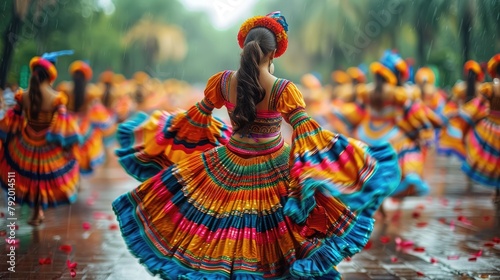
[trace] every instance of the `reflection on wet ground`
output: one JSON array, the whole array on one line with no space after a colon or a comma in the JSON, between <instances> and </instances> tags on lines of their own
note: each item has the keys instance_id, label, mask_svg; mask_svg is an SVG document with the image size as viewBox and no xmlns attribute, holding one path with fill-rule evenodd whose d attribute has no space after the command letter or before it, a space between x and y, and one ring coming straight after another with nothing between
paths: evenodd
<instances>
[{"instance_id":1,"label":"reflection on wet ground","mask_svg":"<svg viewBox=\"0 0 500 280\"><path fill-rule=\"evenodd\" d=\"M495 213L491 190L477 185L468 190L466 177L461 173L459 163L455 160L430 155L426 169L427 179L432 188L431 196L420 198L408 198L401 202L389 200L385 204L388 215L385 221L379 216L370 242L363 252L337 266L346 279L500 279L500 227L499 214ZM120 279L158 279L149 275L146 271L126 249L110 206L113 199L137 185L117 164L114 158L95 177L84 179L78 201L73 205L47 211L45 223L37 228L29 226L26 222L31 214L30 208L16 208L17 225L15 251L15 273L8 272L10 245L5 243L10 231L7 227L5 193L2 194L0 232L0 279L101 279L105 280Z\"/></svg>"}]
</instances>

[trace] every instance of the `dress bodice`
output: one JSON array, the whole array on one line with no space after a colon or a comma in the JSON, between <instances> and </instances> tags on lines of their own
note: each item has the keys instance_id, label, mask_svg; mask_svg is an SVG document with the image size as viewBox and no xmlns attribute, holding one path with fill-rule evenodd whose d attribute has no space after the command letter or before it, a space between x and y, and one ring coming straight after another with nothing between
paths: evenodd
<instances>
[{"instance_id":1,"label":"dress bodice","mask_svg":"<svg viewBox=\"0 0 500 280\"><path fill-rule=\"evenodd\" d=\"M257 109L256 114L256 118L250 126L248 130L249 136L252 138L267 138L276 136L280 134L282 120L283 120L281 113L275 111L277 101L284 88L285 88L289 81L282 79L277 79L274 84L269 99L268 108L267 110ZM236 105L229 101L229 95L231 78L235 71L226 71L222 74L221 87L221 91L224 102L229 114L233 128L235 124L233 120L233 113Z\"/></svg>"}]
</instances>

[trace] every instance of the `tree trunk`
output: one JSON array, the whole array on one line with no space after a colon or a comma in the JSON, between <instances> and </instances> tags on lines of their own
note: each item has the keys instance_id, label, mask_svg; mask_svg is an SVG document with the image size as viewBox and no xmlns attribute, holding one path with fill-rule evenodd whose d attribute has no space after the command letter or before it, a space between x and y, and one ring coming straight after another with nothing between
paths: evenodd
<instances>
[{"instance_id":1,"label":"tree trunk","mask_svg":"<svg viewBox=\"0 0 500 280\"><path fill-rule=\"evenodd\" d=\"M463 65L470 59L470 43L471 45L470 39L472 30L473 18L471 1L469 0L465 0L465 2L463 6L462 21L461 28L460 32L462 36L462 40L463 62L462 66Z\"/></svg>"},{"instance_id":2,"label":"tree trunk","mask_svg":"<svg viewBox=\"0 0 500 280\"><path fill-rule=\"evenodd\" d=\"M1 64L0 65L0 87L2 90L5 89L6 82L8 73L13 56L14 47L18 39L18 33L20 29L22 23L22 19L21 19L14 10L14 14L12 19L4 34L4 46Z\"/></svg>"}]
</instances>

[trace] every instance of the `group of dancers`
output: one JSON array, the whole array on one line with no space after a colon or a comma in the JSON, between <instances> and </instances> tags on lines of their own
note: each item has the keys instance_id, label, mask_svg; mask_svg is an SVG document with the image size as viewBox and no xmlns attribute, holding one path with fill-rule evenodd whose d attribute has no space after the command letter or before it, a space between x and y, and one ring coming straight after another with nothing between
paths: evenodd
<instances>
[{"instance_id":1,"label":"group of dancers","mask_svg":"<svg viewBox=\"0 0 500 280\"><path fill-rule=\"evenodd\" d=\"M83 61L75 61L69 69L74 81L53 86L57 73L54 54L33 58L30 63L31 75L29 88L15 94L16 104L0 122L0 184L6 189L8 170L16 173L16 201L35 208L30 224L39 225L43 220L43 210L75 201L81 174L91 174L105 159L104 147L116 140L118 146L115 153L124 169L142 184L119 197L111 204L128 248L151 273L166 279L341 279L335 265L365 248L374 226L374 214L388 196L423 195L429 190L422 177L426 147L439 140L439 149L445 153L455 152L464 158L464 170L475 180L499 189L500 90L497 78L492 83L480 84L482 73L473 62L466 64L466 75L475 81L471 90L468 78L464 89L448 100L433 84L435 77L428 68L418 70L415 85L405 84L409 68L397 53L387 52L380 61L369 66L375 82L367 85L365 73L356 67L332 75L337 84L332 91L332 100L324 111L311 97L322 89L311 75L305 78L302 86L274 76L274 60L286 52L288 41L288 25L283 15L276 12L263 16L251 17L241 25L237 39L242 50L239 70L217 72L208 81L200 100L184 110L172 109L172 100L153 98L155 106L163 100L165 109L153 111L146 104L148 87L162 84L139 72L129 81L110 72L102 73L99 84L90 84L92 69ZM487 66L494 79L500 74L499 57L495 56ZM282 121L287 122L293 130L291 140L286 142L281 132ZM213 115L213 110L225 106L230 121L226 122Z\"/></svg>"},{"instance_id":2,"label":"group of dancers","mask_svg":"<svg viewBox=\"0 0 500 280\"><path fill-rule=\"evenodd\" d=\"M463 70L464 80L456 83L449 94L436 86L436 75L430 67L421 67L410 79L411 66L394 51L386 51L380 61L372 63L368 70L375 80L367 85L365 72L357 66L343 71L334 71L331 76L335 86L329 89L321 87L319 81L309 74L302 77L302 84L315 102L326 106L318 106L312 113L319 123L330 129L372 145L383 142L389 142L396 149L403 176L399 186L390 196L399 198L426 195L430 190L423 176L424 163L429 149L434 149L439 155L455 156L462 161L462 169L470 181L495 190L494 203L500 203L500 104L500 53L491 58L484 69L478 62L471 60L465 63ZM484 82L486 72L491 76L491 82ZM313 94L319 90L322 94Z\"/></svg>"}]
</instances>

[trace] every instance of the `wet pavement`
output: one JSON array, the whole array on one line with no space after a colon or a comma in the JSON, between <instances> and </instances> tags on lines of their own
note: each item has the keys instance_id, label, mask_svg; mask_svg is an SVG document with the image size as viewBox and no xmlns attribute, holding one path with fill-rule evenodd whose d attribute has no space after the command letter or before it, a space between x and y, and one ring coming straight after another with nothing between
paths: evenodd
<instances>
[{"instance_id":1,"label":"wet pavement","mask_svg":"<svg viewBox=\"0 0 500 280\"><path fill-rule=\"evenodd\" d=\"M492 201L493 191L477 185L468 190L466 177L461 173L457 160L429 155L426 167L427 180L432 189L430 197L408 198L402 202L389 200L384 204L388 214L385 220L378 216L375 230L367 247L355 257L340 264L338 268L346 280L372 279L500 279L500 222ZM32 213L28 207L16 208L17 226L15 233L15 272L9 272L8 255L12 245L5 244L9 234L5 194L2 192L0 227L0 279L100 279L104 280L125 279L159 279L149 275L146 271L127 250L119 232L111 206L112 199L138 185L136 181L127 176L112 157L107 165L91 178L85 178L78 200L74 205L47 210L45 223L38 227L29 226L26 222Z\"/></svg>"}]
</instances>

